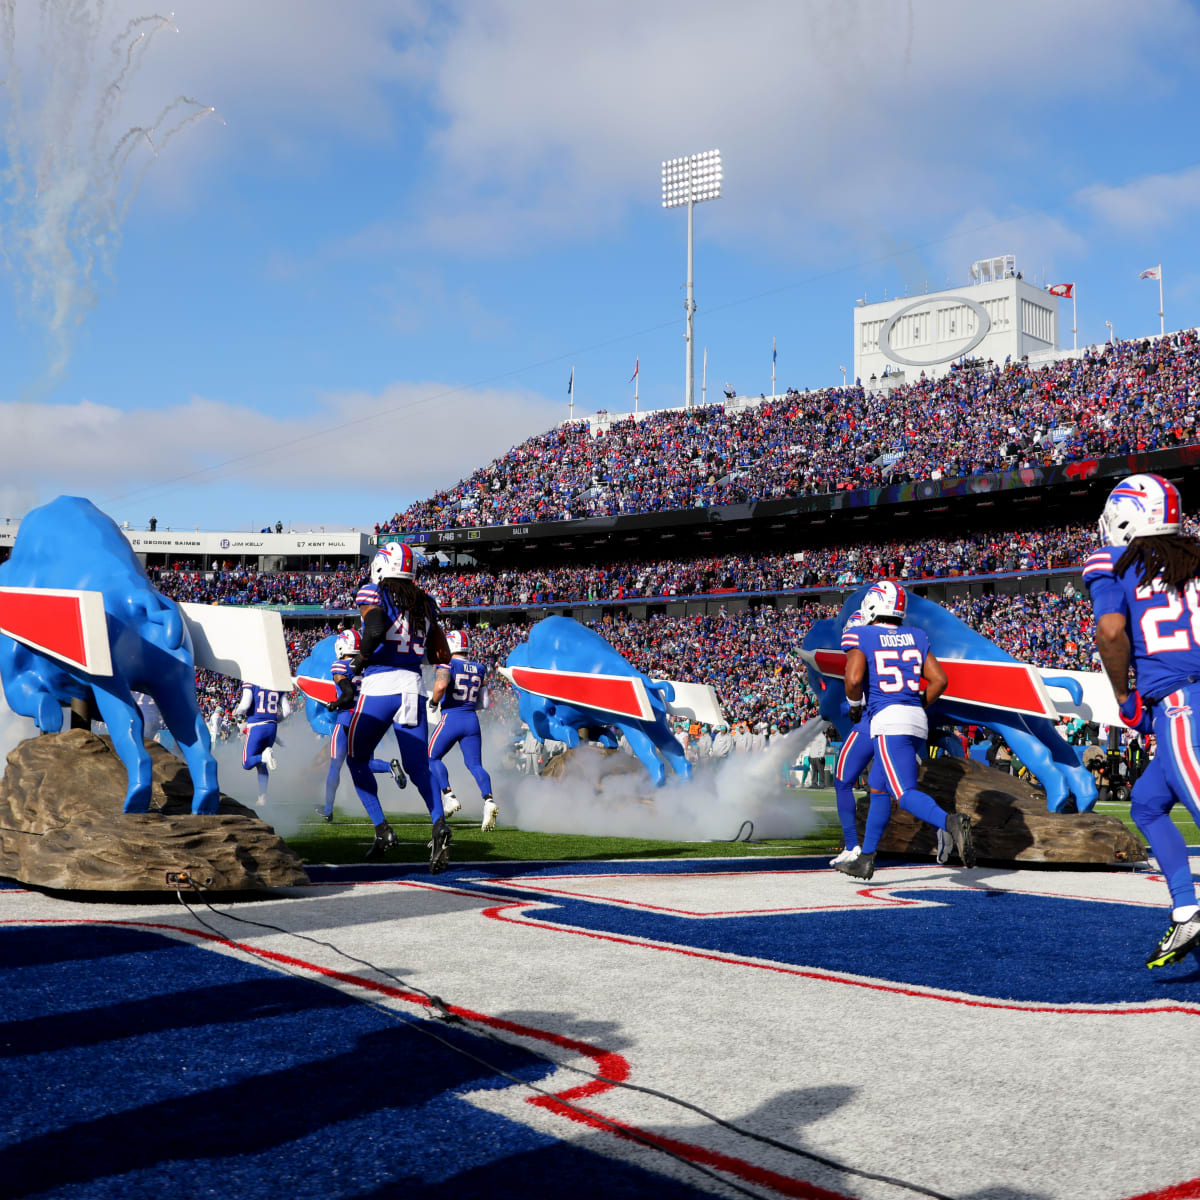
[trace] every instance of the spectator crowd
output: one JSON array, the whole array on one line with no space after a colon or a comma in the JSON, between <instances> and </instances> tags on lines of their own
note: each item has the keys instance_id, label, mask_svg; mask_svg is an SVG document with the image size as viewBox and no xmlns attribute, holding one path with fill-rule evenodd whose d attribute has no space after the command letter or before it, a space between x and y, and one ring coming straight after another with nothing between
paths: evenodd
<instances>
[{"instance_id":1,"label":"spectator crowd","mask_svg":"<svg viewBox=\"0 0 1200 1200\"><path fill-rule=\"evenodd\" d=\"M411 506L376 528L383 533L553 521L802 496L926 479L957 478L1007 467L1034 467L1093 457L1146 451L1196 442L1200 414L1200 343L1194 330L1157 339L1111 343L1037 367L1022 362L954 370L941 379L922 378L882 392L856 385L788 395L736 410L714 405L616 421L594 436L588 422L566 424L529 439L451 487Z\"/></svg>"}]
</instances>

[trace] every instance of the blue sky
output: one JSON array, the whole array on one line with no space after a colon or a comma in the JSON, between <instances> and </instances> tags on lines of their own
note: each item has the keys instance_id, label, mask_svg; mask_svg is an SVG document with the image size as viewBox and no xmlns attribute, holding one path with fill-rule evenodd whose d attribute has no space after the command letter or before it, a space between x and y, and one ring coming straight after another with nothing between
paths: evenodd
<instances>
[{"instance_id":1,"label":"blue sky","mask_svg":"<svg viewBox=\"0 0 1200 1200\"><path fill-rule=\"evenodd\" d=\"M1184 0L1016 0L1001 7L940 0L704 3L492 0L431 5L412 0L363 0L334 8L320 0L180 0L169 24L116 0L81 17L67 0L0 4L0 44L7 54L0 217L4 286L0 291L0 516L16 515L62 491L88 495L118 519L200 528L366 527L567 415L568 372L576 366L577 414L632 407L630 376L639 358L642 407L674 406L683 398L685 215L660 209L660 159L719 146L726 166L723 198L696 210L697 346L708 345L710 397L727 380L743 394L769 389L771 338L777 338L779 387L834 384L850 361L853 299L962 282L973 259L1013 251L1028 278L1078 282L1080 343L1157 331L1157 286L1136 275L1162 261L1168 328L1200 323L1200 151L1192 131L1200 103L1200 10Z\"/></svg>"}]
</instances>

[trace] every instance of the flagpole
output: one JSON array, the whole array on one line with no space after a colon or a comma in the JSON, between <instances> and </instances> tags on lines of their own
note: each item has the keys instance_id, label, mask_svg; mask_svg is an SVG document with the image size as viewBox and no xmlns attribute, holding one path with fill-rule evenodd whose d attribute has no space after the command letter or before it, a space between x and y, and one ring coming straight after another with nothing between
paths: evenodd
<instances>
[{"instance_id":1,"label":"flagpole","mask_svg":"<svg viewBox=\"0 0 1200 1200\"><path fill-rule=\"evenodd\" d=\"M574 379L575 369L572 365L569 384L569 420L573 420L574 400Z\"/></svg>"},{"instance_id":2,"label":"flagpole","mask_svg":"<svg viewBox=\"0 0 1200 1200\"><path fill-rule=\"evenodd\" d=\"M703 351L702 374L701 399L702 405L706 403L705 395L706 391L707 357L707 347L705 346Z\"/></svg>"},{"instance_id":3,"label":"flagpole","mask_svg":"<svg viewBox=\"0 0 1200 1200\"><path fill-rule=\"evenodd\" d=\"M1072 331L1073 335L1073 350L1077 350L1077 320L1076 295L1077 285L1073 282L1072 287L1073 323Z\"/></svg>"},{"instance_id":4,"label":"flagpole","mask_svg":"<svg viewBox=\"0 0 1200 1200\"><path fill-rule=\"evenodd\" d=\"M1160 321L1160 336L1165 336L1165 326L1163 296L1163 276L1162 265L1160 262L1158 270L1158 277L1160 296L1160 307L1159 311Z\"/></svg>"},{"instance_id":5,"label":"flagpole","mask_svg":"<svg viewBox=\"0 0 1200 1200\"><path fill-rule=\"evenodd\" d=\"M773 335L772 360L771 378L772 386L772 397L774 397L776 390L776 340Z\"/></svg>"},{"instance_id":6,"label":"flagpole","mask_svg":"<svg viewBox=\"0 0 1200 1200\"><path fill-rule=\"evenodd\" d=\"M634 381L635 385L634 402L634 413L638 412L640 376L640 371L635 368ZM640 357L638 360L638 367L640 367Z\"/></svg>"}]
</instances>

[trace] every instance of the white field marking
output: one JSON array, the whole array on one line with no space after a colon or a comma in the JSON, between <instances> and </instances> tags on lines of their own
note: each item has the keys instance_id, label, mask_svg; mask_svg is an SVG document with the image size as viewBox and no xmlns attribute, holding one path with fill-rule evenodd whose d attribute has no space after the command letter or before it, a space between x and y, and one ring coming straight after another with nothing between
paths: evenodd
<instances>
[{"instance_id":1,"label":"white field marking","mask_svg":"<svg viewBox=\"0 0 1200 1200\"><path fill-rule=\"evenodd\" d=\"M238 915L294 927L381 965L454 1004L619 1053L629 1065L631 1082L674 1092L729 1119L842 1162L913 1181L952 1195L1008 1190L1054 1200L1114 1200L1178 1184L1197 1175L1192 1146L1162 1114L1191 1111L1200 1061L1195 1014L1161 1001L1125 1006L984 1006L961 1002L951 993L872 981L869 951L857 978L677 951L667 946L587 936L485 916L499 906L521 916L520 901L465 887L404 879L389 885L294 889L274 900L237 906ZM580 1100L606 1116L867 1200L897 1200L897 1189L836 1174L707 1125L698 1117L639 1094L610 1090ZM513 1088L470 1095L471 1102L583 1146L689 1178L685 1172L615 1138L530 1104L524 1091ZM7 893L4 915L9 922L41 919L191 922L174 901L152 906L80 904L33 893ZM351 974L367 971L309 943L205 914L205 919L252 945ZM967 872L994 888L1003 873L1010 889L1045 894L1047 877L1066 895L1065 872ZM1113 902L1148 876L1077 875L1078 890ZM743 874L747 907L768 907L771 871ZM543 1083L553 1087L587 1082L561 1070ZM922 868L900 868L896 886L913 887ZM1104 1153L1096 1154L1096 1129L1104 1130ZM1097 947L1097 953L1129 953L1118 945ZM919 937L912 938L913 956L924 954Z\"/></svg>"}]
</instances>

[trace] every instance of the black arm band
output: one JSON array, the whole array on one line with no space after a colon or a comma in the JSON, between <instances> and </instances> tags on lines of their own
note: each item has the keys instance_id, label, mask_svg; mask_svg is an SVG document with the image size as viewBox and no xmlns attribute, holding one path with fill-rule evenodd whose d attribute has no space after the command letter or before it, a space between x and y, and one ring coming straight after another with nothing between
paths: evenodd
<instances>
[{"instance_id":1,"label":"black arm band","mask_svg":"<svg viewBox=\"0 0 1200 1200\"><path fill-rule=\"evenodd\" d=\"M368 609L363 618L363 629L359 653L364 659L369 659L374 650L383 642L390 624L385 611L382 607L375 606Z\"/></svg>"}]
</instances>

